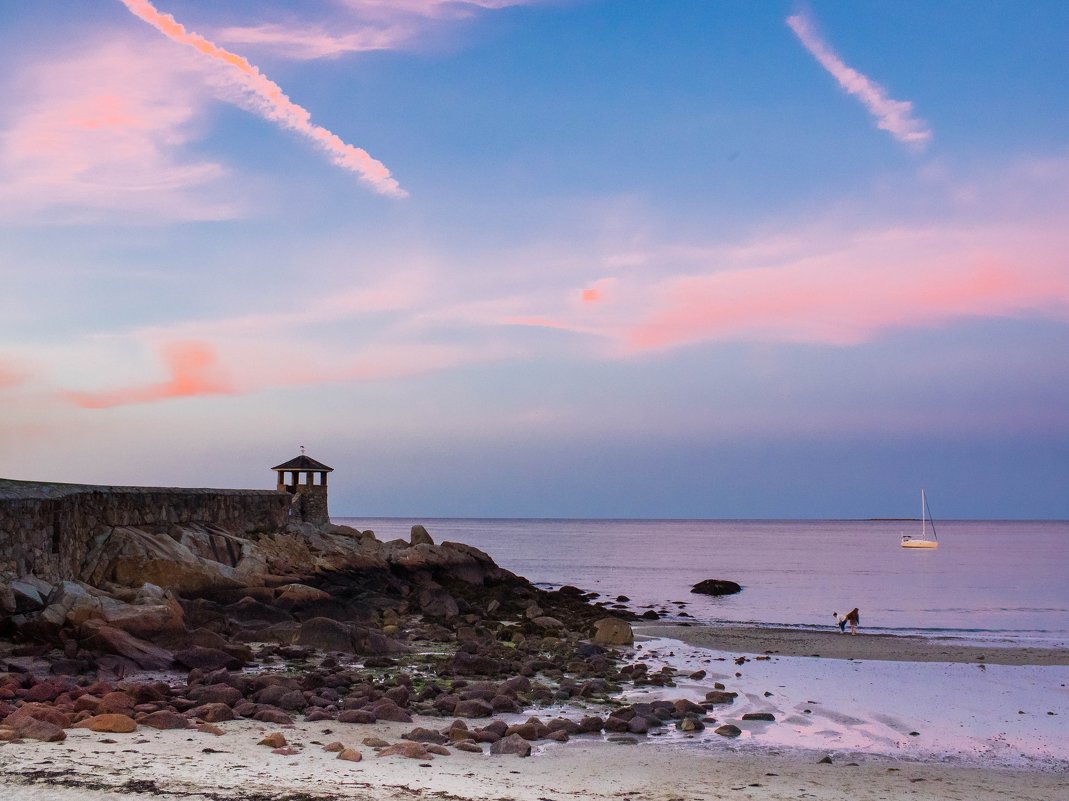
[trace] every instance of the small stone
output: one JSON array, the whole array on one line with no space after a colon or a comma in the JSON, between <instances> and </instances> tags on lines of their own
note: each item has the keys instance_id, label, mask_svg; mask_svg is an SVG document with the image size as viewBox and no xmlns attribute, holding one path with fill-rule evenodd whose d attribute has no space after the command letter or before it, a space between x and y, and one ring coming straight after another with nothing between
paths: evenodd
<instances>
[{"instance_id":1,"label":"small stone","mask_svg":"<svg viewBox=\"0 0 1069 801\"><path fill-rule=\"evenodd\" d=\"M714 732L719 735L726 737L736 737L740 736L742 732L741 729L733 724L725 724L716 728Z\"/></svg>"},{"instance_id":2,"label":"small stone","mask_svg":"<svg viewBox=\"0 0 1069 801\"><path fill-rule=\"evenodd\" d=\"M362 754L357 750L352 748L344 747L337 753L337 759L354 762L358 762L362 760Z\"/></svg>"}]
</instances>

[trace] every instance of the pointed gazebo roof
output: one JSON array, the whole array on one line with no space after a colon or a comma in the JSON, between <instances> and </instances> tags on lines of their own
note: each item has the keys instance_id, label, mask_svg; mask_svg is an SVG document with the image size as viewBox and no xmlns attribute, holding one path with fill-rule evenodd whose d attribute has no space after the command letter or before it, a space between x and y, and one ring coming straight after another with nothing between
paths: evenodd
<instances>
[{"instance_id":1,"label":"pointed gazebo roof","mask_svg":"<svg viewBox=\"0 0 1069 801\"><path fill-rule=\"evenodd\" d=\"M333 468L325 465L313 459L302 453L298 456L271 469L275 471L305 471L332 472Z\"/></svg>"}]
</instances>

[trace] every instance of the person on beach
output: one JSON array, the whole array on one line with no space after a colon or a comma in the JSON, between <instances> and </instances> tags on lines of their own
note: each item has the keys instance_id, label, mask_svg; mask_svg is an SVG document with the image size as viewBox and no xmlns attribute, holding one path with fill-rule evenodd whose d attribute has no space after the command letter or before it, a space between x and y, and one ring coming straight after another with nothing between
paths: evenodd
<instances>
[{"instance_id":1,"label":"person on beach","mask_svg":"<svg viewBox=\"0 0 1069 801\"><path fill-rule=\"evenodd\" d=\"M833 617L839 625L841 632L845 633L846 625L849 623L852 635L856 635L859 622L859 608L855 608L842 618L838 616L837 612L833 612Z\"/></svg>"}]
</instances>

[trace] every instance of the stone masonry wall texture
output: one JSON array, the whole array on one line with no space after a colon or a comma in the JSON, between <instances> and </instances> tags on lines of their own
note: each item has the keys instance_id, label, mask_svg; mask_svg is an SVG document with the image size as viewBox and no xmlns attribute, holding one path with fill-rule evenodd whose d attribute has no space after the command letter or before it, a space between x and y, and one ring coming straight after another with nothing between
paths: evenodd
<instances>
[{"instance_id":1,"label":"stone masonry wall texture","mask_svg":"<svg viewBox=\"0 0 1069 801\"><path fill-rule=\"evenodd\" d=\"M94 537L105 529L117 526L137 527L196 523L214 525L241 535L254 537L260 533L279 530L286 525L291 499L289 493L270 490L249 490L119 487L25 482L0 479L0 582L31 573L47 581L66 580L77 575Z\"/></svg>"}]
</instances>

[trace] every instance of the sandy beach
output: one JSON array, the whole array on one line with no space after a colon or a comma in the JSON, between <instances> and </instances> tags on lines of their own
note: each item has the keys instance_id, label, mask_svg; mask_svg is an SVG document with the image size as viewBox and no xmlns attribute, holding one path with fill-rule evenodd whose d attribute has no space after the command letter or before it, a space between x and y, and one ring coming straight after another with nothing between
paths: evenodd
<instances>
[{"instance_id":1,"label":"sandy beach","mask_svg":"<svg viewBox=\"0 0 1069 801\"><path fill-rule=\"evenodd\" d=\"M145 729L122 735L74 731L64 743L7 745L0 752L7 797L28 801L111 801L171 797L197 801L326 801L330 799L409 799L420 796L454 799L536 801L569 798L665 801L720 798L765 799L807 798L876 801L883 799L998 799L1012 797L1026 801L1041 801L1069 797L1069 780L1062 774L983 769L852 755L834 757L830 765L814 752L779 753L738 747L721 740L686 749L661 749L652 744L620 745L603 741L547 745L531 758L460 753L427 761L396 756L376 758L373 750L359 744L368 735L395 739L407 725L348 726L344 724L299 724L281 729L247 721L225 723L223 735ZM358 764L339 760L322 746L334 740L352 743L365 754ZM282 731L297 753L286 757L256 743L271 731Z\"/></svg>"},{"instance_id":2,"label":"sandy beach","mask_svg":"<svg viewBox=\"0 0 1069 801\"><path fill-rule=\"evenodd\" d=\"M668 637L705 648L736 653L839 659L917 662L980 663L1007 665L1069 665L1069 649L994 644L987 646L955 640L880 634L866 634L863 630L856 636L834 630L824 631L765 627L668 625L652 624L635 626L636 634L649 637Z\"/></svg>"},{"instance_id":3,"label":"sandy beach","mask_svg":"<svg viewBox=\"0 0 1069 801\"><path fill-rule=\"evenodd\" d=\"M221 735L189 730L160 731L142 726L131 734L100 734L73 728L61 743L20 742L0 745L0 780L10 798L28 801L123 801L174 797L194 801L326 801L330 799L405 800L420 796L487 801L558 801L565 798L670 801L696 799L818 799L868 801L887 799L1016 799L1040 801L1069 798L1069 750L1060 723L1069 712L1064 653L1019 649L983 650L1003 661L977 665L977 648L961 645L938 646L940 662L915 639L756 630L666 626L642 627L632 658L707 674L695 680L681 678L667 695L700 697L717 680L740 693L734 704L713 711L718 723L738 723L743 735L726 739L708 729L690 735L673 730L649 737L579 736L566 743L540 743L530 758L459 752L428 758L380 757L364 740L372 736L394 743L417 725L442 730L449 720L419 717L412 723L349 724L327 721L281 726L245 720L220 723ZM336 741L361 751L361 762L345 762L323 747ZM258 742L272 732L282 732L293 753L278 753ZM773 711L776 723L744 720L744 713ZM630 693L630 699L654 697L665 689ZM533 713L546 720L561 710L540 709ZM818 659L782 655L822 653Z\"/></svg>"}]
</instances>

